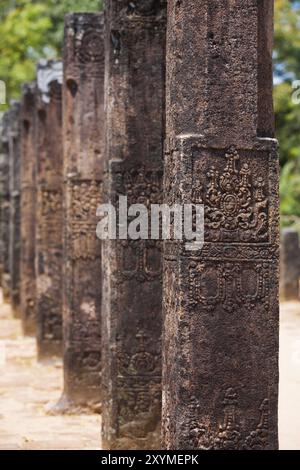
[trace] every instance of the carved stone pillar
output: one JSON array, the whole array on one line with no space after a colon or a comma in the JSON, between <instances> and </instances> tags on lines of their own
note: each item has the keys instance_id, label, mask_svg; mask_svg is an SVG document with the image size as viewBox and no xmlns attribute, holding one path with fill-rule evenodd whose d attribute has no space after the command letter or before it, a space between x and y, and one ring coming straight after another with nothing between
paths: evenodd
<instances>
[{"instance_id":1,"label":"carved stone pillar","mask_svg":"<svg viewBox=\"0 0 300 470\"><path fill-rule=\"evenodd\" d=\"M65 29L63 102L64 111L63 124L65 195L66 214L65 218L64 277L64 392L67 399L80 404L99 403L101 399L100 391L101 377L101 332L100 327L101 305L101 244L96 235L96 208L102 201L103 130L104 124L103 108L104 104L104 59L103 36L103 14L71 14L66 17Z\"/></svg>"},{"instance_id":2,"label":"carved stone pillar","mask_svg":"<svg viewBox=\"0 0 300 470\"><path fill-rule=\"evenodd\" d=\"M63 162L62 139L62 101L61 96L62 74L62 62L57 61L39 62L37 70L37 77L38 93L36 111L36 129L37 173L36 177L37 185L36 262L36 306L37 328L37 346L39 359L61 355L62 349L62 284L63 278L62 274L63 256L62 252L63 238Z\"/></svg>"},{"instance_id":3,"label":"carved stone pillar","mask_svg":"<svg viewBox=\"0 0 300 470\"><path fill-rule=\"evenodd\" d=\"M9 260L9 232L10 210L10 196L9 173L9 136L11 120L11 112L9 110L4 113L2 120L2 132L1 136L2 154L2 176L1 209L1 229L2 251L2 270L1 283L3 291L4 301L10 301L10 283Z\"/></svg>"},{"instance_id":4,"label":"carved stone pillar","mask_svg":"<svg viewBox=\"0 0 300 470\"><path fill-rule=\"evenodd\" d=\"M3 149L2 137L3 127L3 115L1 115L0 124L0 194L4 195L4 187L6 179L5 177L5 173L6 155ZM2 288L3 265L4 261L3 259L4 255L4 251L3 228L3 210L2 201L1 199L0 208L0 285Z\"/></svg>"},{"instance_id":5,"label":"carved stone pillar","mask_svg":"<svg viewBox=\"0 0 300 470\"><path fill-rule=\"evenodd\" d=\"M35 327L36 323L35 312L36 286L35 267L35 233L36 211L36 164L35 141L35 119L36 83L24 84L21 105L21 210L21 247L20 284L20 296L21 314L23 330L25 334L31 335L35 334Z\"/></svg>"},{"instance_id":6,"label":"carved stone pillar","mask_svg":"<svg viewBox=\"0 0 300 470\"><path fill-rule=\"evenodd\" d=\"M282 231L281 244L281 263L280 286L280 296L283 301L299 301L299 289L300 267L300 258L299 235L297 231L292 229L285 229Z\"/></svg>"},{"instance_id":7,"label":"carved stone pillar","mask_svg":"<svg viewBox=\"0 0 300 470\"><path fill-rule=\"evenodd\" d=\"M278 445L277 424L278 386L278 278L279 239L278 218L278 165L277 142L273 137L272 78L272 52L273 2L269 0L256 1L194 0L188 2L169 0L168 5L167 67L167 139L165 162L165 186L166 202L203 204L205 208L205 244L200 251L188 251L184 242L166 242L164 253L164 313L165 317L163 375L163 444L169 449L276 449Z\"/></svg>"},{"instance_id":8,"label":"carved stone pillar","mask_svg":"<svg viewBox=\"0 0 300 470\"><path fill-rule=\"evenodd\" d=\"M21 152L21 134L20 103L15 102L11 105L10 116L9 145L9 170L10 204L9 239L9 262L10 284L10 300L15 317L20 317L20 174Z\"/></svg>"},{"instance_id":9,"label":"carved stone pillar","mask_svg":"<svg viewBox=\"0 0 300 470\"><path fill-rule=\"evenodd\" d=\"M161 310L162 293L161 258L161 240L141 240L119 239L104 241L103 260L104 281L102 311L103 353L103 399L102 432L104 448L117 449L160 449L161 389L161 331L162 327ZM128 207L135 203L144 204L149 209L152 204L162 202L162 190L164 123L165 49L166 1L145 1L135 2L108 0L106 4L106 127L106 199L118 208L119 196L127 196Z\"/></svg>"}]
</instances>

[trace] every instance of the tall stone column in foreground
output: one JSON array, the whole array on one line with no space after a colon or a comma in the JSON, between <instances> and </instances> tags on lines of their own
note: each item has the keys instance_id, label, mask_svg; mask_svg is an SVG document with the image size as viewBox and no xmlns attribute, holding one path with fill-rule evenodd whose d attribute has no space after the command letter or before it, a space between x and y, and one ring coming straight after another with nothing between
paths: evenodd
<instances>
[{"instance_id":1,"label":"tall stone column in foreground","mask_svg":"<svg viewBox=\"0 0 300 470\"><path fill-rule=\"evenodd\" d=\"M32 335L35 333L35 308L36 288L35 265L35 233L36 211L36 188L35 184L36 178L35 128L35 116L36 86L35 82L24 85L23 90L21 108L21 209L21 237L20 296L21 314L23 330L25 334Z\"/></svg>"},{"instance_id":2,"label":"tall stone column in foreground","mask_svg":"<svg viewBox=\"0 0 300 470\"><path fill-rule=\"evenodd\" d=\"M2 157L1 174L2 172L1 205L1 230L2 252L2 263L1 283L3 291L4 301L10 301L10 283L9 260L9 232L10 210L10 196L9 173L9 136L11 121L11 113L9 109L4 114L2 118L2 130L1 137Z\"/></svg>"},{"instance_id":3,"label":"tall stone column in foreground","mask_svg":"<svg viewBox=\"0 0 300 470\"><path fill-rule=\"evenodd\" d=\"M10 129L8 138L9 146L9 175L10 209L9 232L9 262L10 284L10 300L15 317L20 317L20 186L21 142L21 130L20 107L20 103L15 102L11 105L10 114Z\"/></svg>"},{"instance_id":4,"label":"tall stone column in foreground","mask_svg":"<svg viewBox=\"0 0 300 470\"><path fill-rule=\"evenodd\" d=\"M102 432L104 448L117 449L160 449L161 389L161 331L162 327L161 312L162 291L161 260L161 240L132 240L118 233L123 239L104 241L103 264L104 275L102 321L103 350L103 427ZM149 210L151 204L162 202L162 160L164 133L164 114L166 1L151 2L147 1L135 2L108 0L106 4L106 126L106 198L117 208L120 196L127 196L128 207L132 204L144 204Z\"/></svg>"},{"instance_id":5,"label":"tall stone column in foreground","mask_svg":"<svg viewBox=\"0 0 300 470\"><path fill-rule=\"evenodd\" d=\"M38 91L36 111L36 116L37 186L36 261L36 306L37 328L37 346L39 359L61 355L62 349L62 284L63 278L62 274L63 258L62 252L63 244L63 162L62 139L62 101L61 96L62 74L62 62L58 61L39 62L37 70L37 79Z\"/></svg>"},{"instance_id":6,"label":"tall stone column in foreground","mask_svg":"<svg viewBox=\"0 0 300 470\"><path fill-rule=\"evenodd\" d=\"M64 386L65 398L77 403L100 402L101 366L100 360L101 350L100 319L101 311L101 245L96 236L96 210L102 199L102 176L104 113L104 65L103 14L74 14L66 16L65 31L63 100L64 114L63 131L64 153L65 200L66 207L65 224L65 243L64 254L66 266L64 272Z\"/></svg>"},{"instance_id":7,"label":"tall stone column in foreground","mask_svg":"<svg viewBox=\"0 0 300 470\"><path fill-rule=\"evenodd\" d=\"M272 99L272 51L273 1L239 0L232 2L216 0L195 0L188 2L169 0L168 5L167 69L167 138L165 168L166 202L205 204L205 243L202 251L188 251L185 244L174 241L165 244L164 265L164 311L165 315L163 375L163 443L167 449L276 449L278 445L277 426L278 379L278 264L279 240L278 217L278 165L277 142L274 138Z\"/></svg>"}]
</instances>

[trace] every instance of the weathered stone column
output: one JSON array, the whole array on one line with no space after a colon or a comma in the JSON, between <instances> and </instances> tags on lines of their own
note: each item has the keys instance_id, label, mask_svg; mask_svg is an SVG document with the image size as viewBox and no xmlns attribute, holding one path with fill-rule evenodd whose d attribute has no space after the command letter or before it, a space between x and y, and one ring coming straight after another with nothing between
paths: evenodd
<instances>
[{"instance_id":1,"label":"weathered stone column","mask_svg":"<svg viewBox=\"0 0 300 470\"><path fill-rule=\"evenodd\" d=\"M35 271L35 232L36 210L36 188L35 184L36 178L35 128L35 117L36 83L24 84L21 107L21 210L21 239L20 296L21 314L23 330L25 334L32 335L35 333L35 326L36 322L35 315L36 284Z\"/></svg>"},{"instance_id":2,"label":"weathered stone column","mask_svg":"<svg viewBox=\"0 0 300 470\"><path fill-rule=\"evenodd\" d=\"M220 0L195 0L188 2L169 0L168 5L167 67L167 139L165 163L165 184L166 202L203 204L205 208L205 244L201 251L188 251L184 242L166 242L164 253L164 310L165 314L163 376L163 445L169 449L276 449L278 445L277 426L278 379L278 278L279 238L278 215L278 166L277 141L273 138L272 77L272 50L273 2L269 0L238 0L231 2Z\"/></svg>"},{"instance_id":3,"label":"weathered stone column","mask_svg":"<svg viewBox=\"0 0 300 470\"><path fill-rule=\"evenodd\" d=\"M280 287L280 298L284 301L300 300L299 293L300 264L300 257L299 236L297 231L289 228L282 231L281 244L281 260Z\"/></svg>"},{"instance_id":4,"label":"weathered stone column","mask_svg":"<svg viewBox=\"0 0 300 470\"><path fill-rule=\"evenodd\" d=\"M96 236L96 210L102 199L102 179L104 104L104 58L103 35L103 14L71 14L66 17L65 30L63 103L64 110L63 127L64 156L65 198L66 208L65 231L64 314L64 392L67 399L77 403L100 402L101 366L100 362L101 350L100 322L101 304L101 245Z\"/></svg>"},{"instance_id":5,"label":"weathered stone column","mask_svg":"<svg viewBox=\"0 0 300 470\"><path fill-rule=\"evenodd\" d=\"M3 291L4 301L10 301L10 283L9 260L9 232L10 210L10 198L9 175L9 137L11 113L9 109L4 114L2 118L2 132L1 136L2 152L2 177L1 210L1 229L2 251L2 270L1 283Z\"/></svg>"},{"instance_id":6,"label":"weathered stone column","mask_svg":"<svg viewBox=\"0 0 300 470\"><path fill-rule=\"evenodd\" d=\"M117 449L160 449L161 389L161 331L162 327L161 310L162 293L161 258L161 240L131 240L125 239L109 240L104 242L103 259L104 278L102 311L103 359L103 427L102 431L104 448ZM106 4L106 127L107 200L118 208L119 196L127 196L128 207L135 203L145 204L149 210L151 204L162 202L162 161L164 133L166 1L145 1L135 2L108 0Z\"/></svg>"},{"instance_id":7,"label":"weathered stone column","mask_svg":"<svg viewBox=\"0 0 300 470\"><path fill-rule=\"evenodd\" d=\"M3 120L3 114L1 114L0 119L0 194L4 195L4 187L6 179L5 174L4 168L5 169L6 156L3 150L2 138ZM2 287L3 266L4 260L3 261L4 253L3 227L3 199L1 199L0 208L0 286Z\"/></svg>"},{"instance_id":8,"label":"weathered stone column","mask_svg":"<svg viewBox=\"0 0 300 470\"><path fill-rule=\"evenodd\" d=\"M62 62L58 61L43 62L38 63L37 72L37 78L38 92L36 110L36 141L37 163L36 181L37 186L36 259L36 308L37 330L37 347L39 359L61 355L62 351L62 284L63 278L62 274L63 258L62 252L63 244L63 161L62 138L62 99L61 95L62 75Z\"/></svg>"},{"instance_id":9,"label":"weathered stone column","mask_svg":"<svg viewBox=\"0 0 300 470\"><path fill-rule=\"evenodd\" d=\"M15 317L20 317L20 171L21 149L21 135L20 102L13 102L11 106L10 115L10 126L8 138L9 140L9 175L10 209L9 234L9 262L10 284L10 300Z\"/></svg>"},{"instance_id":10,"label":"weathered stone column","mask_svg":"<svg viewBox=\"0 0 300 470\"><path fill-rule=\"evenodd\" d=\"M5 153L3 149L2 137L3 131L3 113L1 113L0 118L0 194L3 195L4 193L4 187L6 179L5 176L5 167L6 157ZM3 200L1 197L0 208L0 285L2 288L3 265L4 248L3 231L2 227L3 225Z\"/></svg>"}]
</instances>

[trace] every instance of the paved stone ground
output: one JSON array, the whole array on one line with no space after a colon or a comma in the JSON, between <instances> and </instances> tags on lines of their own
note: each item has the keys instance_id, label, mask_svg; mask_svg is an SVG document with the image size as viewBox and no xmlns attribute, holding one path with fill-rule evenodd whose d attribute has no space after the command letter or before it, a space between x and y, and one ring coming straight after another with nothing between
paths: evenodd
<instances>
[{"instance_id":1,"label":"paved stone ground","mask_svg":"<svg viewBox=\"0 0 300 470\"><path fill-rule=\"evenodd\" d=\"M72 415L52 416L47 413L60 398L62 385L62 366L60 361L50 363L38 364L36 360L35 340L31 338L24 338L21 334L20 322L12 318L9 305L1 304L0 297L0 450L11 449L29 450L48 449L100 449L100 415ZM284 303L281 307L280 355L280 402L279 406L280 448L285 450L289 449L300 450L300 303Z\"/></svg>"},{"instance_id":2,"label":"paved stone ground","mask_svg":"<svg viewBox=\"0 0 300 470\"><path fill-rule=\"evenodd\" d=\"M60 361L41 364L37 363L36 358L35 340L31 338L24 338L21 334L20 322L12 318L9 305L1 304L0 309L0 450L30 450L44 450L99 449L100 441L100 416L95 414L91 415L70 415L52 416L47 414L60 397L62 388L62 365Z\"/></svg>"},{"instance_id":3,"label":"paved stone ground","mask_svg":"<svg viewBox=\"0 0 300 470\"><path fill-rule=\"evenodd\" d=\"M283 450L300 450L300 302L298 303L286 303L281 305L280 347L280 388L279 411L280 449Z\"/></svg>"}]
</instances>

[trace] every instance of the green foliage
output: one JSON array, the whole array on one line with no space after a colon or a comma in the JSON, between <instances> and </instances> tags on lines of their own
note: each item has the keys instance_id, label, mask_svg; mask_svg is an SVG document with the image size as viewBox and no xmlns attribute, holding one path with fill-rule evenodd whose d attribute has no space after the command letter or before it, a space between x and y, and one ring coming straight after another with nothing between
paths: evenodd
<instances>
[{"instance_id":1,"label":"green foliage","mask_svg":"<svg viewBox=\"0 0 300 470\"><path fill-rule=\"evenodd\" d=\"M51 22L48 16L46 7L41 3L31 3L26 0L18 1L18 6L8 12L4 20L0 24L0 35L1 39L0 48L0 78L5 81L7 88L7 93L8 97L13 97L18 95L20 86L23 81L33 78L35 69L35 63L38 57L44 55L45 39L44 39L51 27Z\"/></svg>"},{"instance_id":2,"label":"green foliage","mask_svg":"<svg viewBox=\"0 0 300 470\"><path fill-rule=\"evenodd\" d=\"M299 205L300 197L300 166L298 161L290 161L282 168L281 175L280 193L281 207L281 222L282 226L291 226L295 228L300 232L300 203Z\"/></svg>"},{"instance_id":3,"label":"green foliage","mask_svg":"<svg viewBox=\"0 0 300 470\"><path fill-rule=\"evenodd\" d=\"M294 92L291 82L285 81L274 87L274 100L275 108L276 130L276 134L280 144L280 154L281 166L283 167L287 162L297 160L300 158L300 104L294 104L292 100L292 95Z\"/></svg>"},{"instance_id":4,"label":"green foliage","mask_svg":"<svg viewBox=\"0 0 300 470\"><path fill-rule=\"evenodd\" d=\"M63 21L65 13L74 12L89 12L100 11L103 6L103 1L101 0L47 0L48 8L48 13L50 17L52 24L51 32L50 37L52 46L54 46L59 53L62 45L63 35Z\"/></svg>"},{"instance_id":5,"label":"green foliage","mask_svg":"<svg viewBox=\"0 0 300 470\"><path fill-rule=\"evenodd\" d=\"M6 0L2 0L0 10L0 79L5 81L7 89L7 96L8 100L19 97L21 84L25 81L34 80L37 58L51 58L60 56L62 44L64 15L69 12L89 12L102 10L102 0Z\"/></svg>"},{"instance_id":6,"label":"green foliage","mask_svg":"<svg viewBox=\"0 0 300 470\"><path fill-rule=\"evenodd\" d=\"M280 191L281 203L281 219L283 225L292 225L300 229L300 104L293 103L292 98L294 90L292 86L293 80L300 80L300 2L295 0L275 0L275 33L274 64L276 83L274 90L274 97L276 128L276 133L280 146L281 176L281 187Z\"/></svg>"},{"instance_id":7,"label":"green foliage","mask_svg":"<svg viewBox=\"0 0 300 470\"><path fill-rule=\"evenodd\" d=\"M300 71L300 4L299 0L275 0L275 27L274 44L275 48L274 61L275 68L277 75L281 75L286 78L287 73L292 77L299 77Z\"/></svg>"}]
</instances>

